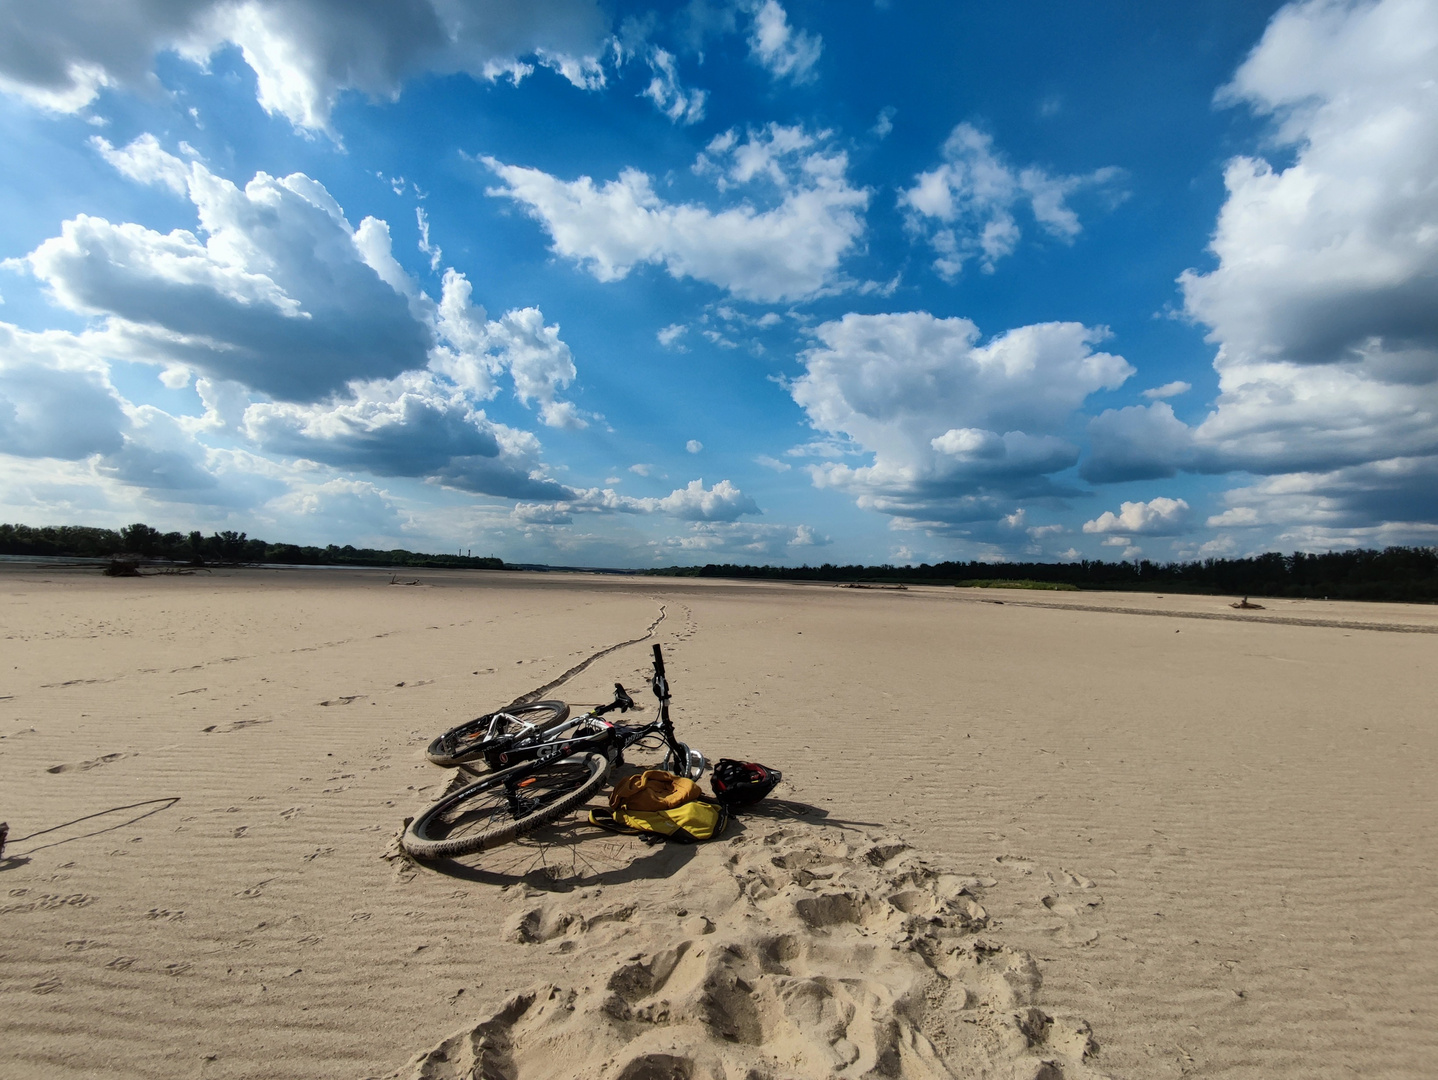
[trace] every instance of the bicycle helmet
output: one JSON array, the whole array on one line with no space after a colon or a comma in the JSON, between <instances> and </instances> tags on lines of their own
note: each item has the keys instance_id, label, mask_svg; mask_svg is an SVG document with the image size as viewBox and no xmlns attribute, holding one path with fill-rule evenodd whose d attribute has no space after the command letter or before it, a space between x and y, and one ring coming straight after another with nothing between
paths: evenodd
<instances>
[{"instance_id":1,"label":"bicycle helmet","mask_svg":"<svg viewBox=\"0 0 1438 1080\"><path fill-rule=\"evenodd\" d=\"M712 767L711 784L716 800L723 805L730 808L752 805L768 795L783 778L779 771L754 762L743 762L731 759L722 759Z\"/></svg>"}]
</instances>

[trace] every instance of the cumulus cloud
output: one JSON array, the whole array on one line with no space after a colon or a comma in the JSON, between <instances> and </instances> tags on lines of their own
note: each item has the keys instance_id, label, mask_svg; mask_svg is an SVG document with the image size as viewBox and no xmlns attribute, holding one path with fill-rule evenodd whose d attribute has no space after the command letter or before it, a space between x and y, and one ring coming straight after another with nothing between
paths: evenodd
<instances>
[{"instance_id":1,"label":"cumulus cloud","mask_svg":"<svg viewBox=\"0 0 1438 1080\"><path fill-rule=\"evenodd\" d=\"M750 562L760 560L797 560L805 558L813 549L825 547L832 542L829 537L817 533L808 525L799 526L743 522L727 523L703 522L692 525L687 533L665 538L657 543L658 557L683 559L694 562L733 558Z\"/></svg>"},{"instance_id":2,"label":"cumulus cloud","mask_svg":"<svg viewBox=\"0 0 1438 1080\"><path fill-rule=\"evenodd\" d=\"M697 454L703 451L703 444L699 440L691 439L686 442L685 447L686 451L691 454Z\"/></svg>"},{"instance_id":3,"label":"cumulus cloud","mask_svg":"<svg viewBox=\"0 0 1438 1080\"><path fill-rule=\"evenodd\" d=\"M819 344L802 355L806 370L789 388L813 428L834 441L817 447L843 455L856 450L872 457L872 464L855 466L832 460L809 467L814 484L853 493L860 505L893 515L899 523L937 528L956 523L999 519L1015 495L1055 493L1049 475L1074 465L1080 452L1068 435L1077 410L1091 392L1119 387L1135 370L1121 357L1092 349L1108 332L1074 323L1048 323L1016 328L981 344L978 327L970 320L912 312L871 316L852 314L816 328Z\"/></svg>"},{"instance_id":4,"label":"cumulus cloud","mask_svg":"<svg viewBox=\"0 0 1438 1080\"><path fill-rule=\"evenodd\" d=\"M1015 210L1025 205L1037 225L1050 236L1069 243L1082 231L1078 216L1067 203L1068 196L1083 188L1109 185L1119 177L1119 169L1104 168L1083 176L1052 175L1039 166L1015 167L994 147L992 136L967 122L956 126L942 147L942 163L916 176L914 186L900 193L899 204L906 212L909 231L927 239L937 254L933 267L945 280L955 281L967 261L977 257L984 272L993 272L996 262L1014 251L1022 234Z\"/></svg>"},{"instance_id":5,"label":"cumulus cloud","mask_svg":"<svg viewBox=\"0 0 1438 1080\"><path fill-rule=\"evenodd\" d=\"M123 432L128 426L121 399L110 382L104 366L85 354L68 334L36 334L0 322L0 453L29 458L85 459L91 455L116 452L123 447Z\"/></svg>"},{"instance_id":6,"label":"cumulus cloud","mask_svg":"<svg viewBox=\"0 0 1438 1080\"><path fill-rule=\"evenodd\" d=\"M473 302L471 285L466 276L452 269L445 272L435 326L440 342L430 355L429 368L445 375L474 396L487 401L500 392L497 378L507 370L512 378L516 397L523 403L539 402L542 419L552 427L586 427L571 404L559 400L556 393L571 383L577 374L570 348L560 339L558 325L546 325L538 308L513 309L498 320L489 320L483 307Z\"/></svg>"},{"instance_id":7,"label":"cumulus cloud","mask_svg":"<svg viewBox=\"0 0 1438 1080\"><path fill-rule=\"evenodd\" d=\"M1107 412L1093 422L1093 453L1084 474L1094 480L1165 476L1180 468L1206 472L1242 470L1273 478L1250 489L1233 513L1276 522L1268 509L1291 479L1307 494L1287 505L1305 505L1322 517L1334 483L1343 490L1341 505L1373 515L1371 523L1411 521L1429 471L1415 464L1438 455L1438 188L1438 81L1438 9L1427 3L1393 0L1353 4L1317 0L1289 5L1273 17L1262 39L1218 98L1273 120L1272 141L1292 162L1282 169L1251 155L1229 161L1225 176L1227 194L1211 244L1219 265L1207 273L1190 270L1180 278L1187 315L1210 328L1220 392L1211 412L1192 428L1178 421L1166 404ZM1372 482L1383 497L1364 501L1349 486Z\"/></svg>"},{"instance_id":8,"label":"cumulus cloud","mask_svg":"<svg viewBox=\"0 0 1438 1080\"><path fill-rule=\"evenodd\" d=\"M318 403L256 402L244 410L243 433L264 450L341 467L358 467L380 476L424 476L465 491L509 498L568 499L571 491L545 476L534 435L489 420L458 388L444 384L429 372L408 372L394 379L352 383L350 396Z\"/></svg>"},{"instance_id":9,"label":"cumulus cloud","mask_svg":"<svg viewBox=\"0 0 1438 1080\"><path fill-rule=\"evenodd\" d=\"M1208 518L1207 526L1221 530L1261 529L1304 548L1325 546L1346 547L1364 544L1433 543L1438 532L1438 457L1392 459L1329 471L1288 473L1264 478L1251 485L1227 491L1223 496L1226 509Z\"/></svg>"},{"instance_id":10,"label":"cumulus cloud","mask_svg":"<svg viewBox=\"0 0 1438 1080\"><path fill-rule=\"evenodd\" d=\"M106 162L122 174L140 183L165 186L178 195L185 196L188 192L190 170L185 162L164 150L154 135L144 132L127 146L117 149L104 138L96 136L89 141Z\"/></svg>"},{"instance_id":11,"label":"cumulus cloud","mask_svg":"<svg viewBox=\"0 0 1438 1080\"><path fill-rule=\"evenodd\" d=\"M596 0L404 0L383 4L356 4L340 0L111 0L99 5L79 0L56 0L45 4L12 4L0 9L0 87L46 109L69 112L84 108L103 88L122 88L152 94L160 90L153 63L160 52L173 52L201 66L224 47L237 47L255 74L259 104L302 129L328 131L331 112L342 93L354 90L375 99L396 100L406 79L425 73L464 73L486 80L508 77L517 81L534 69L526 57L555 70L577 86L589 88L604 84L598 58L608 34L609 22Z\"/></svg>"},{"instance_id":12,"label":"cumulus cloud","mask_svg":"<svg viewBox=\"0 0 1438 1080\"><path fill-rule=\"evenodd\" d=\"M1193 465L1194 451L1192 432L1174 413L1171 405L1161 401L1149 406L1132 406L1116 410L1106 410L1089 423L1090 451L1081 468L1081 475L1086 479L1098 483L1172 477L1181 468Z\"/></svg>"},{"instance_id":13,"label":"cumulus cloud","mask_svg":"<svg viewBox=\"0 0 1438 1080\"><path fill-rule=\"evenodd\" d=\"M0 453L78 459L97 455L95 469L110 480L192 502L273 496L234 478L245 469L234 451L218 451L197 440L220 432L269 454L385 476L420 477L461 490L506 498L568 500L576 494L550 477L533 434L490 420L477 404L496 396L506 375L516 398L552 427L585 427L580 410L558 395L577 378L571 350L537 308L516 309L490 320L462 274L447 270L438 304L424 293L393 257L387 223L368 217L355 229L324 187L301 173L278 179L260 173L243 190L196 162L183 163L146 135L123 149L97 142L97 150L130 178L184 192L196 208L201 234L178 229L167 234L81 215L30 253L25 262L62 306L97 320L89 331L35 335L6 328L0 337ZM150 406L131 407L109 386L107 362L113 358L159 364L167 386L184 387L194 374L204 416L178 419Z\"/></svg>"},{"instance_id":14,"label":"cumulus cloud","mask_svg":"<svg viewBox=\"0 0 1438 1080\"><path fill-rule=\"evenodd\" d=\"M326 189L301 173L279 179L260 172L242 189L197 163L184 164L143 138L112 157L125 164L130 175L174 188L182 169L204 238L184 229L162 234L135 223L113 223L84 213L64 223L59 236L45 240L25 260L61 307L103 319L116 348L128 358L184 365L216 378L237 381L277 397L302 401L340 388L348 378L389 377L426 363L431 331L411 315L410 302L369 263L364 243ZM386 228L382 254L391 261Z\"/></svg>"},{"instance_id":15,"label":"cumulus cloud","mask_svg":"<svg viewBox=\"0 0 1438 1080\"><path fill-rule=\"evenodd\" d=\"M786 78L796 83L810 82L816 75L814 69L822 50L822 40L819 35L792 28L789 24L786 11L777 0L766 0L755 10L750 39L751 56L777 79Z\"/></svg>"},{"instance_id":16,"label":"cumulus cloud","mask_svg":"<svg viewBox=\"0 0 1438 1080\"><path fill-rule=\"evenodd\" d=\"M319 483L303 483L272 501L269 507L271 511L304 521L309 518L314 524L303 530L331 540L338 532L363 536L391 536L403 525L397 502L388 491L368 481L345 478L335 478Z\"/></svg>"},{"instance_id":17,"label":"cumulus cloud","mask_svg":"<svg viewBox=\"0 0 1438 1080\"><path fill-rule=\"evenodd\" d=\"M762 512L752 498L725 478L706 490L702 479L697 479L663 497L639 498L620 494L609 488L595 488L569 491L563 504L524 504L515 508L516 520L550 523L567 523L577 513L660 514L687 521L732 522L743 516Z\"/></svg>"},{"instance_id":18,"label":"cumulus cloud","mask_svg":"<svg viewBox=\"0 0 1438 1080\"><path fill-rule=\"evenodd\" d=\"M1189 504L1184 500L1159 497L1147 502L1135 501L1122 503L1119 514L1108 511L1082 525L1086 534L1107 534L1174 535L1187 530L1191 513Z\"/></svg>"},{"instance_id":19,"label":"cumulus cloud","mask_svg":"<svg viewBox=\"0 0 1438 1080\"><path fill-rule=\"evenodd\" d=\"M655 192L650 175L625 168L617 179L597 183L587 175L568 182L539 170L482 159L504 183L488 194L514 200L549 232L554 252L577 263L600 281L623 280L636 265L662 265L672 277L706 281L744 299L770 302L802 298L839 285L839 264L861 238L869 195L848 182L846 153L826 145L827 136L772 124L741 139L733 130L714 138L696 165L696 171L714 177L721 192L763 193L772 205L762 210L746 197L718 211L694 202L670 203Z\"/></svg>"}]
</instances>

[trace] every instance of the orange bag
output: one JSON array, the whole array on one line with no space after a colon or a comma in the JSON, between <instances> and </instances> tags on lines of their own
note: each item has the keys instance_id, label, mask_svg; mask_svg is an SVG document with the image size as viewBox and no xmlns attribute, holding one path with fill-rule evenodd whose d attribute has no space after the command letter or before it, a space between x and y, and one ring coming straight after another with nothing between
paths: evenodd
<instances>
[{"instance_id":1,"label":"orange bag","mask_svg":"<svg viewBox=\"0 0 1438 1080\"><path fill-rule=\"evenodd\" d=\"M694 781L660 770L648 770L626 777L617 783L609 799L612 810L655 811L672 809L703 797L700 789Z\"/></svg>"}]
</instances>

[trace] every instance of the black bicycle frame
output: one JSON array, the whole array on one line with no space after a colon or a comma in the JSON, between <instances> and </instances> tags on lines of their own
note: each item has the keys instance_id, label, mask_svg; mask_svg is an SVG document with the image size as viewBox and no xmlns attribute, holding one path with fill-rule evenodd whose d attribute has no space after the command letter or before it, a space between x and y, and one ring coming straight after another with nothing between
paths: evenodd
<instances>
[{"instance_id":1,"label":"black bicycle frame","mask_svg":"<svg viewBox=\"0 0 1438 1080\"><path fill-rule=\"evenodd\" d=\"M688 748L678 741L669 712L670 695L660 645L654 644L655 673L650 685L659 702L660 719L647 725L631 726L600 720L603 715L616 709L627 711L634 703L621 684L615 683L616 695L614 702L594 709L580 722L598 722L604 726L598 730L568 735L564 738L535 743L511 744L487 751L485 757L492 770L503 770L530 763L536 767L573 754L589 751L608 753L612 747L618 750L612 755L617 762L626 749L656 733L662 737L673 759L681 768L685 767Z\"/></svg>"}]
</instances>

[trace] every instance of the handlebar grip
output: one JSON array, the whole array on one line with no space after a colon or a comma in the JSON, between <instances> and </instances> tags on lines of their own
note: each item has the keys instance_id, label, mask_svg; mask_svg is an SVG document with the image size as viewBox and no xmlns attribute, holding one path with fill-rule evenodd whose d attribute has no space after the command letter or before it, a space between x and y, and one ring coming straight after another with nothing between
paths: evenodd
<instances>
[{"instance_id":1,"label":"handlebar grip","mask_svg":"<svg viewBox=\"0 0 1438 1080\"><path fill-rule=\"evenodd\" d=\"M662 677L665 675L665 669L660 644L654 643L653 648L655 672L657 676Z\"/></svg>"}]
</instances>

